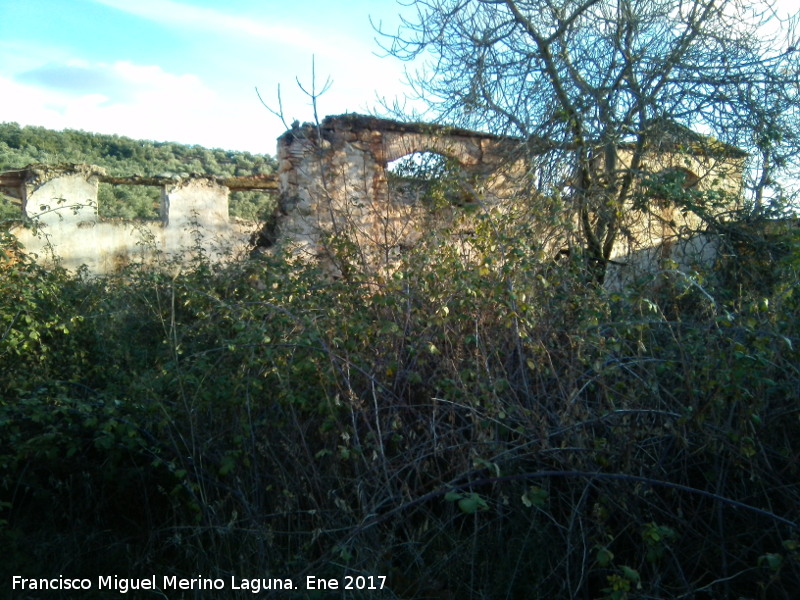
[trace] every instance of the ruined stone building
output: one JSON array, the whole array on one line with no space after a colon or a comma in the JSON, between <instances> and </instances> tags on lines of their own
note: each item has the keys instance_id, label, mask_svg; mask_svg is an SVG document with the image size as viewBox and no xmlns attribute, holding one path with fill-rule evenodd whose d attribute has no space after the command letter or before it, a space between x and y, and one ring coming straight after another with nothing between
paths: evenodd
<instances>
[{"instance_id":1,"label":"ruined stone building","mask_svg":"<svg viewBox=\"0 0 800 600\"><path fill-rule=\"evenodd\" d=\"M415 153L433 153L445 156L458 166L464 191L485 210L509 208L536 193L536 173L527 158L532 146L523 140L428 124L411 124L358 115L327 117L319 126L307 124L289 130L278 139L279 179L282 215L266 242L287 244L292 251L314 258L324 258L327 238L345 235L365 251L364 266L378 267L391 264L398 251L413 246L418 237L432 226L431 207L414 199L393 183L388 167L396 159ZM745 154L736 148L717 142L672 123L655 123L648 134L646 151L638 169L644 178L680 172L684 188L723 191L728 200L740 198ZM686 254L694 251L694 246L673 247L673 241L703 228L699 218L690 211L684 211L656 197L646 211L638 211L632 206L612 254L635 270L637 263L648 264L673 251ZM630 170L634 146L620 143L615 156L620 174ZM544 250L553 252L567 242L563 235L550 237ZM452 223L453 210L448 215L433 226ZM597 170L603 169L602 159L596 160Z\"/></svg>"},{"instance_id":2,"label":"ruined stone building","mask_svg":"<svg viewBox=\"0 0 800 600\"><path fill-rule=\"evenodd\" d=\"M398 249L412 246L428 223L430 207L403 193L392 181L388 168L393 161L417 153L434 153L453 161L463 172L465 185L472 181L481 188L474 193L496 200L515 191L511 177L514 165L508 159L518 147L518 140L460 129L427 124L411 124L359 115L344 115L325 119L319 127L308 124L297 126L283 134L278 140L279 180L281 214L273 240L289 246L292 252L318 258L325 254L325 237L345 235L365 252L364 262L374 265L390 262Z\"/></svg>"},{"instance_id":3,"label":"ruined stone building","mask_svg":"<svg viewBox=\"0 0 800 600\"><path fill-rule=\"evenodd\" d=\"M36 226L17 225L12 230L27 249L43 258L54 253L71 270L85 263L92 273L110 273L134 261L152 261L153 252L167 258L188 251L200 240L212 260L253 250L253 244L278 248L304 258L324 261L329 241L346 237L362 250L364 268L389 266L403 249L411 247L432 224L431 207L392 182L389 166L395 160L416 153L436 153L457 164L465 194L487 209L521 201L533 182L521 140L438 125L404 123L380 118L349 114L325 118L319 125L296 125L278 139L279 172L273 177L222 179L202 176L175 178L109 177L96 166L32 167L0 175L2 191L20 200L25 217ZM735 196L740 193L744 153L722 144L707 144L708 140L677 126L655 137L641 169L655 174L679 170L685 174L684 185L722 189ZM110 222L97 217L97 189L100 181L117 184L158 186L162 190L161 217L158 222ZM613 255L628 256L645 248L662 248L682 229L697 229L696 218L667 205L659 206L656 199L656 211L648 211L627 224ZM275 222L253 235L260 226L235 222L228 218L228 192L240 189L264 189L278 194L280 210ZM621 144L616 159L623 168L630 159L631 149ZM456 205L449 215L459 212Z\"/></svg>"}]
</instances>

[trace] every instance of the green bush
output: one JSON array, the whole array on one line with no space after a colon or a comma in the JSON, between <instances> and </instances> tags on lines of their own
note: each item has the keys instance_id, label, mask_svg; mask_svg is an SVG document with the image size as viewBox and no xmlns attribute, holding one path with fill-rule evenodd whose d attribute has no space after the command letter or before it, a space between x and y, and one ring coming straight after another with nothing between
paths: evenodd
<instances>
[{"instance_id":1,"label":"green bush","mask_svg":"<svg viewBox=\"0 0 800 600\"><path fill-rule=\"evenodd\" d=\"M342 280L324 279L316 269L269 257L217 268L200 259L176 278L137 269L102 281L39 268L6 236L0 283L0 543L11 551L2 576L93 576L105 573L237 576L386 575L388 598L790 598L800 586L797 519L800 512L800 439L797 281L800 267L796 234L790 229L771 239L775 253L748 255L746 242L715 273L663 274L648 286L613 293L592 284L577 260L547 261L532 232L501 215L478 216L472 258L434 233L406 256L394 275L377 281L353 270ZM766 261L776 279L768 286L747 278Z\"/></svg>"}]
</instances>

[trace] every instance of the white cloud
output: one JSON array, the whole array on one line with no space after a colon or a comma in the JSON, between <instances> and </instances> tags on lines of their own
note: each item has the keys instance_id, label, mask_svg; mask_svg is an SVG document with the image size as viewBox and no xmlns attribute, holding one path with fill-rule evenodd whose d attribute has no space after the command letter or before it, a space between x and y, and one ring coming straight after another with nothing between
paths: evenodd
<instances>
[{"instance_id":1,"label":"white cloud","mask_svg":"<svg viewBox=\"0 0 800 600\"><path fill-rule=\"evenodd\" d=\"M244 35L267 40L286 46L290 46L308 51L325 52L337 52L338 48L323 39L298 28L284 24L268 24L255 19L226 13L216 9L194 6L172 0L92 0L98 3L130 14L174 28L201 30L239 36Z\"/></svg>"},{"instance_id":2,"label":"white cloud","mask_svg":"<svg viewBox=\"0 0 800 600\"><path fill-rule=\"evenodd\" d=\"M246 120L257 118L256 102L249 101L253 108L232 106L231 101L210 89L196 75L167 73L161 67L121 61L110 64L71 61L71 65L102 74L115 82L114 89L123 88L129 93L124 97L111 95L103 90L91 91L68 89L0 77L0 94L4 99L4 118L24 124L38 125L54 129L70 128L102 133L114 133L142 139L166 140L269 153L274 152L274 142L254 137L254 127Z\"/></svg>"},{"instance_id":3,"label":"white cloud","mask_svg":"<svg viewBox=\"0 0 800 600\"><path fill-rule=\"evenodd\" d=\"M123 104L136 102L148 94L179 91L191 91L198 93L209 94L196 75L176 75L165 72L158 66L133 64L129 61L117 61L113 63L97 62L92 63L81 59L69 59L62 62L49 61L32 69L17 74L14 78L19 84L27 84L56 92L62 92L68 96L103 95L110 102Z\"/></svg>"}]
</instances>

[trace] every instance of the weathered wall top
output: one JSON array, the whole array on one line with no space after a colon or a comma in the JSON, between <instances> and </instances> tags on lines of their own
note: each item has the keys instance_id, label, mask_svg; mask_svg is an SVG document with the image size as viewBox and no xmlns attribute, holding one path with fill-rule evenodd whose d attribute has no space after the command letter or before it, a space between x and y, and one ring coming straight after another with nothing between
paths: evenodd
<instances>
[{"instance_id":1,"label":"weathered wall top","mask_svg":"<svg viewBox=\"0 0 800 600\"><path fill-rule=\"evenodd\" d=\"M720 141L712 137L700 134L669 119L659 118L650 121L645 129L646 133L647 148L653 152L672 152L679 151L696 156L700 156L738 160L746 158L748 154L740 148ZM629 143L628 148L633 146Z\"/></svg>"},{"instance_id":2,"label":"weathered wall top","mask_svg":"<svg viewBox=\"0 0 800 600\"><path fill-rule=\"evenodd\" d=\"M384 118L354 113L347 113L340 115L333 115L325 117L318 128L321 132L344 131L377 131L389 133L423 134L447 137L459 136L473 138L478 137L502 141L512 140L521 141L520 139L475 131L456 127L430 123L398 121ZM312 134L316 135L317 126L310 123L299 124L295 123L292 128L288 130L278 138L279 141L297 137L305 138Z\"/></svg>"},{"instance_id":3,"label":"weathered wall top","mask_svg":"<svg viewBox=\"0 0 800 600\"><path fill-rule=\"evenodd\" d=\"M522 139L473 131L455 127L425 123L409 123L371 116L351 113L327 117L317 126L309 123L297 124L278 138L279 155L281 147L293 147L298 141L318 145L321 140L329 148L356 143L368 145L362 149L370 153L384 168L392 161L412 153L429 151L440 153L455 159L464 166L476 166L485 162L496 164L512 150L520 147Z\"/></svg>"},{"instance_id":4,"label":"weathered wall top","mask_svg":"<svg viewBox=\"0 0 800 600\"><path fill-rule=\"evenodd\" d=\"M33 164L24 168L5 172L0 175L0 187L4 193L15 198L22 200L26 194L31 192L55 178L73 175L88 181L105 176L105 170L100 166L81 164L60 164L56 165L38 164Z\"/></svg>"}]
</instances>

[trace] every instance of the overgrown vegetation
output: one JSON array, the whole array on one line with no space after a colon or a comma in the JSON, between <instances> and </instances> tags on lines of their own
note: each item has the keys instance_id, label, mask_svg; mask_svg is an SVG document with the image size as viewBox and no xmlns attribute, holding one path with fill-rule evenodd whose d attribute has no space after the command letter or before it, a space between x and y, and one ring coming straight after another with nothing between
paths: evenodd
<instances>
[{"instance_id":1,"label":"overgrown vegetation","mask_svg":"<svg viewBox=\"0 0 800 600\"><path fill-rule=\"evenodd\" d=\"M104 167L109 175L124 177L136 175L148 176L202 174L220 176L243 176L273 173L276 166L272 156L183 145L178 143L135 140L122 136L87 133L82 131L66 130L58 132L39 127L21 127L15 123L1 123L0 128L0 172L23 168L31 164L86 163ZM109 218L153 218L158 216L160 189L147 186L115 186L102 184L99 191L98 200L100 215ZM268 193L254 192L235 192L230 195L230 216L254 220L267 218L274 211L275 201ZM0 197L0 218L18 218L19 209L8 199Z\"/></svg>"},{"instance_id":2,"label":"overgrown vegetation","mask_svg":"<svg viewBox=\"0 0 800 600\"><path fill-rule=\"evenodd\" d=\"M569 197L562 210L571 212L577 224L576 238L587 261L597 266L596 277L602 282L606 265L629 226L628 207L647 178L660 170L652 162L653 152L670 148L712 160L663 167L688 166L696 179L743 178L748 200L755 209L795 202L800 164L797 80L800 75L798 14L788 17L773 0L762 0L757 10L746 0L409 0L397 29L379 28L387 53L409 63L410 93L433 117L453 125L525 139L524 153L533 186L546 202L557 192ZM711 164L724 158L727 176ZM405 104L389 108L402 115Z\"/></svg>"},{"instance_id":3,"label":"overgrown vegetation","mask_svg":"<svg viewBox=\"0 0 800 600\"><path fill-rule=\"evenodd\" d=\"M767 17L744 2L461 2L425 0L389 41L398 57L429 56L433 70L419 75L441 118L526 139L530 184L498 211L445 160L405 164L392 183L409 188L434 209L421 238L388 268L367 275L361 249L338 228L326 248L341 278L325 277L317 267L268 254L220 267L206 261L200 236L184 268L137 269L104 279L39 268L6 234L0 266L0 543L6 551L1 578L177 575L183 577L304 577L387 576L386 589L337 597L602 600L795 599L800 588L800 243L796 221L766 219L768 208L792 201L797 189L778 181L796 170L796 46L760 36ZM691 185L709 173L647 164L648 152L660 139L651 126L672 123L683 138L667 149L678 155L691 125L702 125L751 151L750 162L737 150L751 194L749 215L721 214L739 200L737 186ZM715 262L679 267L665 251L641 279L611 286L614 245L628 235L629 218L656 210L669 230L665 247L706 229L717 249ZM473 203L465 228L452 204ZM678 227L665 210L698 216ZM214 598L253 597L229 589ZM709 157L721 142L705 140ZM316 85L309 95L316 116Z\"/></svg>"},{"instance_id":4,"label":"overgrown vegetation","mask_svg":"<svg viewBox=\"0 0 800 600\"><path fill-rule=\"evenodd\" d=\"M97 574L268 577L387 575L388 587L370 598L794 598L800 586L800 305L800 240L794 227L728 223L722 240L730 243L715 269L678 276L668 270L616 293L598 287L579 260L546 261L529 222L506 214L476 214L474 251L482 260L467 260L442 232L430 232L391 278L324 280L313 268L274 257L214 268L200 257L178 277L135 269L115 278L98 279L41 269L4 237L0 284L0 544L4 549L3 575L93 577ZM343 243L338 260L351 259Z\"/></svg>"}]
</instances>

